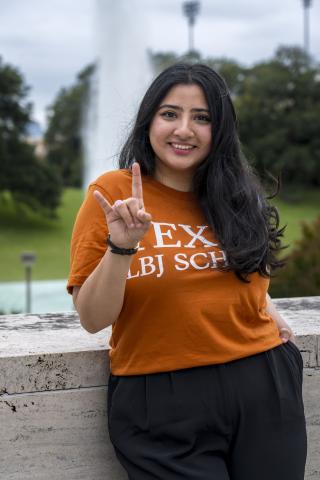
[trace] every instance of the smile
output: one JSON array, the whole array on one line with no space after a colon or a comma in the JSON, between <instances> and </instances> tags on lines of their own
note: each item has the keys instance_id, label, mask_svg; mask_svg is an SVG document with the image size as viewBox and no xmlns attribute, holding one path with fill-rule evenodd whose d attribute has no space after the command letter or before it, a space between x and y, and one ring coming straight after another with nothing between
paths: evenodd
<instances>
[{"instance_id":1,"label":"smile","mask_svg":"<svg viewBox=\"0 0 320 480\"><path fill-rule=\"evenodd\" d=\"M175 143L171 143L171 145L174 149L183 150L191 150L196 147L195 146L189 145L187 145L179 144Z\"/></svg>"}]
</instances>

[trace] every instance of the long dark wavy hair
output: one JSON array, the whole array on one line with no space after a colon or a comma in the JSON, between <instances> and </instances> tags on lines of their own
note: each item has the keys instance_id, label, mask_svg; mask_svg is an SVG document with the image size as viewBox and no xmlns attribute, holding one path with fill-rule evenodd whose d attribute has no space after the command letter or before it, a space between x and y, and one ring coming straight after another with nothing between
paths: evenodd
<instances>
[{"instance_id":1,"label":"long dark wavy hair","mask_svg":"<svg viewBox=\"0 0 320 480\"><path fill-rule=\"evenodd\" d=\"M133 128L120 153L119 168L130 169L134 160L139 163L143 174L153 176L155 169L155 155L149 140L149 126L161 102L171 88L179 84L190 85L194 84L201 87L205 95L210 113L212 133L212 145L210 153L196 169L193 179L192 189L208 222L227 257L227 265L219 264L217 269L225 271L234 271L238 278L245 282L249 282L248 278L249 273L258 272L264 277L270 278L272 271L285 265L285 260L279 260L276 256L279 251L287 247L282 246L280 238L286 226L279 230L279 216L276 208L267 202L279 192L279 180L275 195L267 196L258 177L243 155L237 131L237 118L227 85L221 76L211 68L203 64L177 63L164 70L151 84L142 100Z\"/></svg>"}]
</instances>

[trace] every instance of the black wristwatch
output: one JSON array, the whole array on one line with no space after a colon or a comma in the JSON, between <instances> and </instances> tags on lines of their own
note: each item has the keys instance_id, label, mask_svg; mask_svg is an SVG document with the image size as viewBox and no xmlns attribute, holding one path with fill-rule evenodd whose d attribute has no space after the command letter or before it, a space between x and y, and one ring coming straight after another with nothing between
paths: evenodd
<instances>
[{"instance_id":1,"label":"black wristwatch","mask_svg":"<svg viewBox=\"0 0 320 480\"><path fill-rule=\"evenodd\" d=\"M107 246L108 244L111 248L111 252L114 253L122 255L130 255L134 254L138 251L139 245L135 248L125 249L127 248L122 248L117 246L112 242L110 237L110 233L109 233L106 240Z\"/></svg>"}]
</instances>

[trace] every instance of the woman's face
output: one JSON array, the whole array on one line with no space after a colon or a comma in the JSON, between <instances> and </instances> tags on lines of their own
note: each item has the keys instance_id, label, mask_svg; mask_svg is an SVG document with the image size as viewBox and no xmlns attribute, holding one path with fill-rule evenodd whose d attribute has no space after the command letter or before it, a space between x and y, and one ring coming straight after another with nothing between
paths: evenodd
<instances>
[{"instance_id":1,"label":"woman's face","mask_svg":"<svg viewBox=\"0 0 320 480\"><path fill-rule=\"evenodd\" d=\"M199 164L207 157L210 151L212 139L211 128L211 120L207 102L201 87L195 84L188 85L180 84L173 87L167 94L161 102L156 112L150 125L149 134L150 142L155 154L156 166L156 172L160 172L162 177L166 177L179 174L191 177Z\"/></svg>"}]
</instances>

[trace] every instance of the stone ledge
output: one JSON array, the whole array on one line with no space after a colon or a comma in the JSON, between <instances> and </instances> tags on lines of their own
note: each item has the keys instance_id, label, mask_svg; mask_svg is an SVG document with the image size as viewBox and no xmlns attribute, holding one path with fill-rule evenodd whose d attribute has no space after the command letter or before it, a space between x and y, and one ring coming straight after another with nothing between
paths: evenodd
<instances>
[{"instance_id":1,"label":"stone ledge","mask_svg":"<svg viewBox=\"0 0 320 480\"><path fill-rule=\"evenodd\" d=\"M91 480L124 480L128 477L118 462L108 437L107 420L107 386L109 370L108 354L111 327L93 335L83 329L75 312L64 314L45 314L0 316L0 422L1 426L0 449L0 480ZM277 307L292 329L304 361L303 391L308 432L308 455L305 480L320 480L320 407L319 403L320 381L319 349L320 325L320 296L274 300Z\"/></svg>"},{"instance_id":2,"label":"stone ledge","mask_svg":"<svg viewBox=\"0 0 320 480\"><path fill-rule=\"evenodd\" d=\"M108 352L111 333L111 326L95 334L90 334L81 327L77 312L57 314L49 314L16 315L0 316L0 394L9 394L101 386L106 386L109 372ZM294 332L297 344L302 354L305 368L320 368L320 297L296 298L274 300L275 304Z\"/></svg>"}]
</instances>

